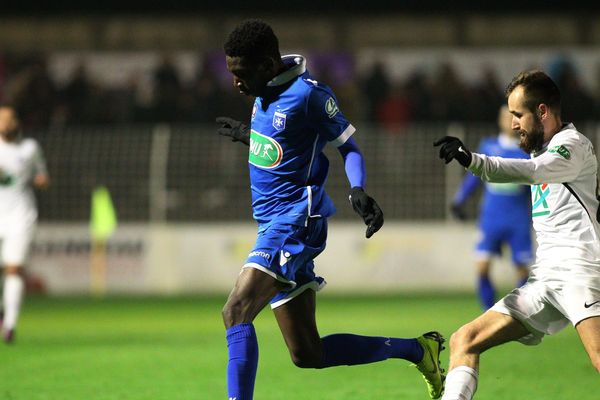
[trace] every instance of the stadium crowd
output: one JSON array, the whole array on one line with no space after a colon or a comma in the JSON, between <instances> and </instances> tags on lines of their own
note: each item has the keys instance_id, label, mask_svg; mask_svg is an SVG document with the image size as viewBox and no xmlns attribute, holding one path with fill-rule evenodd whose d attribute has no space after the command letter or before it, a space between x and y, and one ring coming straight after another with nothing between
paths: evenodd
<instances>
[{"instance_id":1,"label":"stadium crowd","mask_svg":"<svg viewBox=\"0 0 600 400\"><path fill-rule=\"evenodd\" d=\"M251 99L237 95L229 80L223 80L224 64L200 62L192 80L183 80L173 60L165 56L152 72L150 91L142 87L139 76L134 75L124 84L117 87L107 85L91 76L84 62L75 68L66 82L58 82L49 70L47 57L43 54L0 54L0 101L13 103L21 110L25 127L33 129L82 125L152 123L212 123L217 116L226 114L241 119L246 117ZM498 107L504 102L504 86L493 69L483 71L484 78L474 84L464 82L450 63L442 62L429 73L417 70L401 81L393 80L383 63L376 63L363 73L357 73L352 60L341 63L342 67L332 67L332 60L322 60L311 67L313 75L330 85L336 92L343 110L350 120L369 122L389 133L400 132L402 127L412 122L427 121L494 121ZM571 121L600 120L600 94L595 94L592 89L584 86L575 68L567 59L550 70L566 99L563 114Z\"/></svg>"}]
</instances>

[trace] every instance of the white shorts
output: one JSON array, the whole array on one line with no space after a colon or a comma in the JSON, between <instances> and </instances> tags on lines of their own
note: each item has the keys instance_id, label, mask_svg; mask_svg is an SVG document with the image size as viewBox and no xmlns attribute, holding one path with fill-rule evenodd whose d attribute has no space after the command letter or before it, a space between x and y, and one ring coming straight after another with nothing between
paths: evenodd
<instances>
[{"instance_id":1,"label":"white shorts","mask_svg":"<svg viewBox=\"0 0 600 400\"><path fill-rule=\"evenodd\" d=\"M30 226L3 232L0 235L0 266L22 266L26 263L29 253L30 248L34 235L35 230L34 226Z\"/></svg>"},{"instance_id":2,"label":"white shorts","mask_svg":"<svg viewBox=\"0 0 600 400\"><path fill-rule=\"evenodd\" d=\"M554 281L550 284L543 281L528 281L524 286L515 289L495 304L490 310L511 316L522 323L531 332L518 341L527 345L535 345L540 343L545 335L555 334L571 323L574 327L583 320L591 317L600 316L600 291L598 283L583 286L579 283L560 282Z\"/></svg>"}]
</instances>

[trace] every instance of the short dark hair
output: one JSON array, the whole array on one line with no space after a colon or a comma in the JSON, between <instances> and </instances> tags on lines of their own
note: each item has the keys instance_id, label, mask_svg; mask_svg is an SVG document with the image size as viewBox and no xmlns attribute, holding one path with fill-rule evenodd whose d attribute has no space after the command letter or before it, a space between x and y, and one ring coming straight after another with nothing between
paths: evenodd
<instances>
[{"instance_id":1,"label":"short dark hair","mask_svg":"<svg viewBox=\"0 0 600 400\"><path fill-rule=\"evenodd\" d=\"M278 39L269 25L261 20L255 19L251 19L243 22L236 27L229 35L227 40L224 45L224 50L226 55L232 57L242 57L250 61L261 61L269 57L276 58L280 58L279 45Z\"/></svg>"},{"instance_id":2,"label":"short dark hair","mask_svg":"<svg viewBox=\"0 0 600 400\"><path fill-rule=\"evenodd\" d=\"M539 104L544 103L556 113L560 115L561 105L561 97L559 88L556 84L547 74L540 70L524 71L515 76L506 89L505 94L507 98L517 87L522 86L524 91L525 99L525 105L530 111L534 112Z\"/></svg>"}]
</instances>

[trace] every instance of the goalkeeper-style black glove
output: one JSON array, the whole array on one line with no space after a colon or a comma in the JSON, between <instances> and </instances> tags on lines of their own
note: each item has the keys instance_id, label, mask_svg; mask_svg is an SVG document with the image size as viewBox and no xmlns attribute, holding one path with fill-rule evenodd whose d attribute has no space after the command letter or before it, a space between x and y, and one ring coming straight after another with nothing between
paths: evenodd
<instances>
[{"instance_id":1,"label":"goalkeeper-style black glove","mask_svg":"<svg viewBox=\"0 0 600 400\"><path fill-rule=\"evenodd\" d=\"M249 146L250 142L250 131L249 127L245 124L241 122L231 118L227 117L219 117L215 119L217 123L221 124L221 127L217 131L220 135L230 137L233 142L239 141Z\"/></svg>"},{"instance_id":2,"label":"goalkeeper-style black glove","mask_svg":"<svg viewBox=\"0 0 600 400\"><path fill-rule=\"evenodd\" d=\"M455 218L460 221L465 221L466 219L466 214L462 206L463 205L461 205L457 203L453 203L451 206L451 212L454 218Z\"/></svg>"},{"instance_id":3,"label":"goalkeeper-style black glove","mask_svg":"<svg viewBox=\"0 0 600 400\"><path fill-rule=\"evenodd\" d=\"M349 197L350 202L353 208L363 219L367 226L366 233L366 238L369 238L382 227L384 222L383 213L381 209L373 198L366 194L362 188L358 187L353 187L350 192Z\"/></svg>"},{"instance_id":4,"label":"goalkeeper-style black glove","mask_svg":"<svg viewBox=\"0 0 600 400\"><path fill-rule=\"evenodd\" d=\"M434 142L434 146L441 146L439 152L439 158L444 159L446 164L447 164L453 159L457 160L463 167L467 168L471 163L472 159L472 155L471 153L458 138L450 136L446 136Z\"/></svg>"}]
</instances>

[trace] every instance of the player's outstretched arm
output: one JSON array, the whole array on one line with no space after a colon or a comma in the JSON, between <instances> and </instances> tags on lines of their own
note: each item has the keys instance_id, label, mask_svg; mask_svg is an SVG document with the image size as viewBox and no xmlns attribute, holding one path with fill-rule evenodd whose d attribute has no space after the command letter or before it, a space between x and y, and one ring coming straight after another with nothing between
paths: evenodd
<instances>
[{"instance_id":1,"label":"player's outstretched arm","mask_svg":"<svg viewBox=\"0 0 600 400\"><path fill-rule=\"evenodd\" d=\"M569 182L577 177L583 165L584 155L584 148L578 144L578 137L563 135L557 140L553 139L548 146L549 150L538 156L530 159L496 157L483 154L471 153L458 138L447 136L435 142L434 146L441 146L439 156L448 163L454 159L474 174L485 181L501 183L515 183L532 184Z\"/></svg>"},{"instance_id":2,"label":"player's outstretched arm","mask_svg":"<svg viewBox=\"0 0 600 400\"><path fill-rule=\"evenodd\" d=\"M447 164L454 159L462 165L463 167L468 168L472 160L472 154L464 145L460 139L450 136L446 136L434 142L434 146L441 146L439 152L439 158L444 159L446 164Z\"/></svg>"},{"instance_id":3,"label":"player's outstretched arm","mask_svg":"<svg viewBox=\"0 0 600 400\"><path fill-rule=\"evenodd\" d=\"M216 130L220 135L230 137L233 142L239 141L249 146L250 144L250 131L249 126L241 122L236 120L229 117L216 117L216 122L222 126Z\"/></svg>"},{"instance_id":4,"label":"player's outstretched arm","mask_svg":"<svg viewBox=\"0 0 600 400\"><path fill-rule=\"evenodd\" d=\"M349 138L344 144L338 147L338 149L343 158L346 174L350 183L351 189L349 196L350 202L353 208L361 217L367 226L366 237L369 238L381 228L384 222L383 213L377 202L364 191L364 186L366 175L364 164L364 160L360 150L353 139Z\"/></svg>"},{"instance_id":5,"label":"player's outstretched arm","mask_svg":"<svg viewBox=\"0 0 600 400\"><path fill-rule=\"evenodd\" d=\"M383 226L384 221L383 212L375 200L371 197L360 187L353 187L350 192L349 197L350 202L354 210L360 215L367 226L366 233L366 238L370 238L375 233Z\"/></svg>"}]
</instances>

